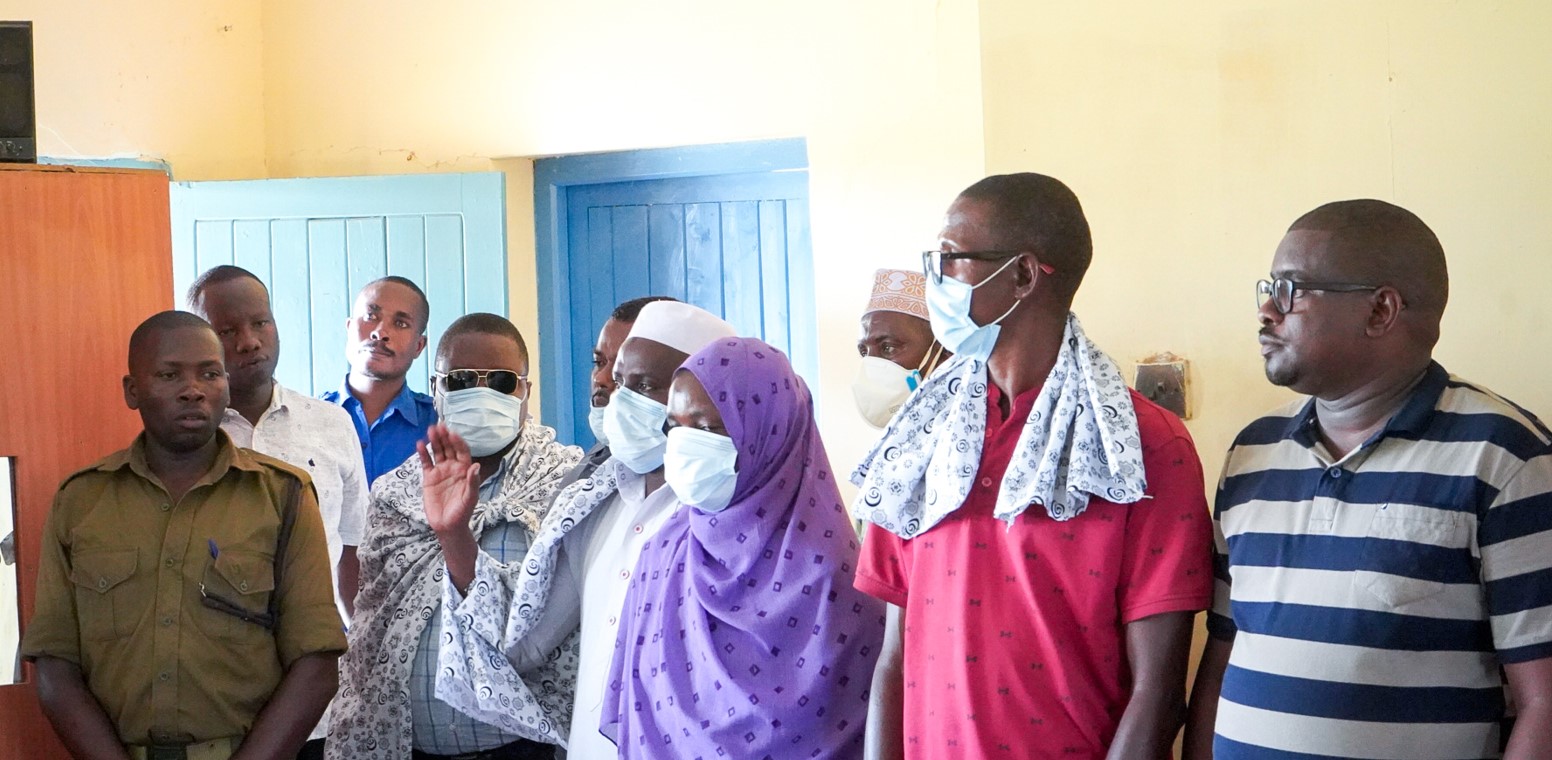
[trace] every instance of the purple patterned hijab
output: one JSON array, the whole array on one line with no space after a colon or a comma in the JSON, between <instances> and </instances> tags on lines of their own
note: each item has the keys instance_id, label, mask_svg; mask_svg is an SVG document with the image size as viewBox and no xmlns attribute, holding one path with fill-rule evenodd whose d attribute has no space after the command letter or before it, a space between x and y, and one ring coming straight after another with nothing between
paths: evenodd
<instances>
[{"instance_id":1,"label":"purple patterned hijab","mask_svg":"<svg viewBox=\"0 0 1552 760\"><path fill-rule=\"evenodd\" d=\"M814 421L811 394L780 351L754 338L718 340L682 364L708 391L739 451L737 484L729 508L713 515L682 505L643 550L628 592L600 728L618 744L620 758L861 758L869 689L884 630L882 603L853 589L859 547Z\"/></svg>"}]
</instances>

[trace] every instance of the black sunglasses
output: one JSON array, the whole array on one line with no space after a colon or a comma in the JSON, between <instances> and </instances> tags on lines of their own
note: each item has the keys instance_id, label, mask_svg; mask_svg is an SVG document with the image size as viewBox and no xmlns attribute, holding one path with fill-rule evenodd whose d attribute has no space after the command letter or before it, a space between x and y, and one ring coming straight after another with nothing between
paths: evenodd
<instances>
[{"instance_id":1,"label":"black sunglasses","mask_svg":"<svg viewBox=\"0 0 1552 760\"><path fill-rule=\"evenodd\" d=\"M483 379L485 386L500 393L511 395L521 388L526 389L528 383L526 375L521 375L510 370L498 369L489 370L460 369L442 373L435 373L434 377L444 392L452 392L477 387Z\"/></svg>"}]
</instances>

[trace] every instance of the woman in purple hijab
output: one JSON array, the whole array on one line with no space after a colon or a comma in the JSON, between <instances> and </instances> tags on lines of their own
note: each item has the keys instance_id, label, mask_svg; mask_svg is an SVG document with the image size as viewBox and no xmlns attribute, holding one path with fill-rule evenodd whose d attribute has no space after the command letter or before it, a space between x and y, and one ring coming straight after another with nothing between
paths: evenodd
<instances>
[{"instance_id":1,"label":"woman in purple hijab","mask_svg":"<svg viewBox=\"0 0 1552 760\"><path fill-rule=\"evenodd\" d=\"M859 542L845 511L816 426L810 393L780 351L754 338L719 340L688 359L676 373L669 397L670 432L664 472L682 505L641 553L628 593L600 728L618 744L620 758L861 758L870 681L884 631L882 603L853 589Z\"/></svg>"}]
</instances>

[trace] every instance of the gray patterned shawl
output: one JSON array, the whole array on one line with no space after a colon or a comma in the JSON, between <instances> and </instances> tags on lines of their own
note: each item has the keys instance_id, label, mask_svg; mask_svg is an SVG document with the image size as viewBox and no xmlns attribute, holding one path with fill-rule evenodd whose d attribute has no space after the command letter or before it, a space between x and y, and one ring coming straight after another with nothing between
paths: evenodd
<instances>
[{"instance_id":1,"label":"gray patterned shawl","mask_svg":"<svg viewBox=\"0 0 1552 760\"><path fill-rule=\"evenodd\" d=\"M1010 523L1029 506L1041 506L1052 519L1064 522L1085 511L1091 493L1114 503L1133 503L1145 497L1146 483L1136 412L1119 366L1084 334L1076 316L1069 313L1058 357L1029 414L1000 487L994 515ZM861 489L852 506L852 515L908 539L925 532L965 503L979 467L986 430L987 372L985 362L958 356L922 385L892 419L879 441L851 477Z\"/></svg>"},{"instance_id":2,"label":"gray patterned shawl","mask_svg":"<svg viewBox=\"0 0 1552 760\"><path fill-rule=\"evenodd\" d=\"M439 542L426 521L422 500L422 471L418 457L413 457L374 484L366 537L359 549L360 584L347 653L340 659L341 687L332 713L326 750L329 760L399 760L410 757L412 744L409 684L413 659L423 630L441 604L446 567ZM476 538L499 524L516 521L532 534L538 528L562 478L582 457L581 449L556 443L554 430L531 421L526 424L513 451L507 456L507 469L494 497L479 499L470 524Z\"/></svg>"},{"instance_id":3,"label":"gray patterned shawl","mask_svg":"<svg viewBox=\"0 0 1552 760\"><path fill-rule=\"evenodd\" d=\"M552 737L544 740L564 746L569 734L575 688L579 630L568 639L569 678L564 689L564 705L546 710L549 719L533 723L534 685L543 686L544 673L516 673L506 649L529 633L544 614L553 585L563 539L617 491L624 465L612 458L599 465L590 478L577 481L558 496L538 530L521 567L497 573L498 563L481 564L462 604L455 610L443 604L443 635L436 686L437 697L467 715L508 732L531 737L536 730Z\"/></svg>"}]
</instances>

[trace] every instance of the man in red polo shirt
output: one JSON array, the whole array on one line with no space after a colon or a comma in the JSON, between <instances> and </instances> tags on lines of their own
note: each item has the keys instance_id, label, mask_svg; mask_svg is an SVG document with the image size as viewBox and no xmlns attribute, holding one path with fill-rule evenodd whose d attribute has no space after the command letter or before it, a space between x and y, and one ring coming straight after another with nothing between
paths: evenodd
<instances>
[{"instance_id":1,"label":"man in red polo shirt","mask_svg":"<svg viewBox=\"0 0 1552 760\"><path fill-rule=\"evenodd\" d=\"M869 758L1166 758L1181 721L1193 617L1212 601L1211 534L1200 461L1180 420L1127 388L1117 365L1086 337L1069 307L1091 259L1091 236L1078 200L1065 185L1047 176L1019 174L985 178L962 193L948 211L937 250L924 254L933 334L955 356L911 397L853 477L861 488L853 513L869 523L856 587L891 604L885 646L874 677L868 741Z\"/></svg>"}]
</instances>

